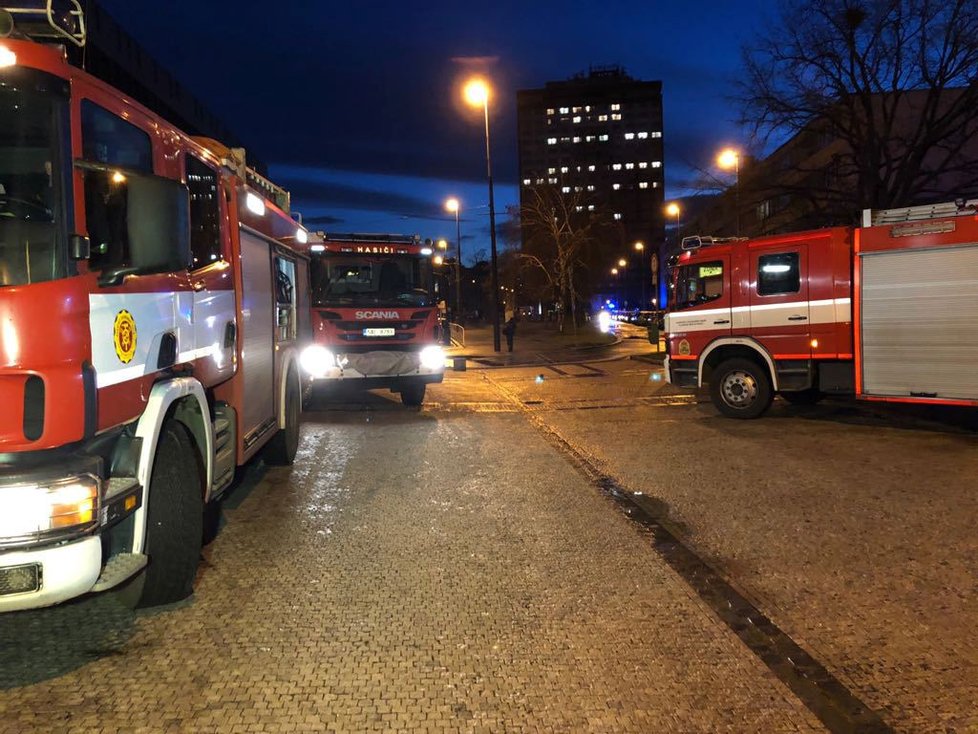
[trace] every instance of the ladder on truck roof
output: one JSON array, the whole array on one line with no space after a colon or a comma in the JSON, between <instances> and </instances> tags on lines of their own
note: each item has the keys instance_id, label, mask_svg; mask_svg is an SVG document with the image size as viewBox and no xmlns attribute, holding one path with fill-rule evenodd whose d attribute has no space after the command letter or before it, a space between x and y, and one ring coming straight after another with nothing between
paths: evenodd
<instances>
[{"instance_id":1,"label":"ladder on truck roof","mask_svg":"<svg viewBox=\"0 0 978 734\"><path fill-rule=\"evenodd\" d=\"M970 200L959 199L954 201L934 204L879 210L863 209L862 227L876 226L958 216L973 215L978 213L978 199Z\"/></svg>"},{"instance_id":2,"label":"ladder on truck roof","mask_svg":"<svg viewBox=\"0 0 978 734\"><path fill-rule=\"evenodd\" d=\"M79 0L22 0L18 5L0 5L0 38L11 36L22 36L39 41L62 41L66 40L79 47L84 47L87 35L84 13Z\"/></svg>"},{"instance_id":3,"label":"ladder on truck roof","mask_svg":"<svg viewBox=\"0 0 978 734\"><path fill-rule=\"evenodd\" d=\"M322 236L325 241L332 242L363 242L393 244L420 244L420 235L412 235L374 234L368 233L323 233Z\"/></svg>"}]
</instances>

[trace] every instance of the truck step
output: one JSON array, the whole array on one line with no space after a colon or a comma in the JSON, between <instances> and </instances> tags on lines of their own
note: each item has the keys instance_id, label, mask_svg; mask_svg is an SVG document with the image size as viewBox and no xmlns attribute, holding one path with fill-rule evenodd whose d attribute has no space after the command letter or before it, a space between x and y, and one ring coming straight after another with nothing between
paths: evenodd
<instances>
[{"instance_id":1,"label":"truck step","mask_svg":"<svg viewBox=\"0 0 978 734\"><path fill-rule=\"evenodd\" d=\"M148 558L145 554L137 553L121 553L111 558L104 568L92 589L93 592L101 592L117 586L135 575L147 566Z\"/></svg>"}]
</instances>

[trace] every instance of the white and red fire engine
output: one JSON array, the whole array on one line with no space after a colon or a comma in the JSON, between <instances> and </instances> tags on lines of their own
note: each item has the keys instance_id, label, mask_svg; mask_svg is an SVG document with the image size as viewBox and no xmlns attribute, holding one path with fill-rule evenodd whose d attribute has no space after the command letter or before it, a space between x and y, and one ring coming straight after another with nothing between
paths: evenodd
<instances>
[{"instance_id":1,"label":"white and red fire engine","mask_svg":"<svg viewBox=\"0 0 978 734\"><path fill-rule=\"evenodd\" d=\"M313 389L343 386L359 388L387 388L400 395L404 405L417 406L422 405L427 384L443 381L446 354L438 344L438 309L434 299L431 248L415 236L360 234L319 234L310 241L311 319L314 343L302 353L302 366L313 381Z\"/></svg>"},{"instance_id":2,"label":"white and red fire engine","mask_svg":"<svg viewBox=\"0 0 978 734\"><path fill-rule=\"evenodd\" d=\"M750 239L686 238L673 275L673 306L667 318L667 379L675 385L694 388L708 385L714 405L725 415L743 418L759 417L769 406L775 393L794 403L813 402L826 393L849 394L867 400L978 406L978 247L978 201L864 212L862 228L842 227Z\"/></svg>"},{"instance_id":3,"label":"white and red fire engine","mask_svg":"<svg viewBox=\"0 0 978 734\"><path fill-rule=\"evenodd\" d=\"M301 394L298 364L299 340L308 333L308 261L292 247L308 235L288 216L288 195L243 165L243 157L210 140L194 140L105 83L66 63L63 48L18 37L17 29L0 41L0 611L40 607L130 582L126 591L141 605L171 602L191 592L201 546L205 506L230 485L237 467L264 448L269 462L291 463L296 451ZM10 9L15 24L27 12Z\"/></svg>"}]
</instances>

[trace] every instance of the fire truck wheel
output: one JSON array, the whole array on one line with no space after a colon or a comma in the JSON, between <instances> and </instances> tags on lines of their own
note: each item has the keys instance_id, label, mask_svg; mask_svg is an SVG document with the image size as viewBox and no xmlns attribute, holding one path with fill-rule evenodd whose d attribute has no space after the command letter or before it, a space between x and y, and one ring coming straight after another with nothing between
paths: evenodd
<instances>
[{"instance_id":1,"label":"fire truck wheel","mask_svg":"<svg viewBox=\"0 0 978 734\"><path fill-rule=\"evenodd\" d=\"M285 400L285 427L279 430L266 447L263 458L267 464L279 466L292 465L298 448L300 415L302 403L301 391L298 379L294 370L290 370L287 377Z\"/></svg>"},{"instance_id":2,"label":"fire truck wheel","mask_svg":"<svg viewBox=\"0 0 978 734\"><path fill-rule=\"evenodd\" d=\"M765 369L751 360L734 358L723 362L713 372L710 387L711 399L717 409L726 416L735 418L750 419L758 417L765 412L772 402L773 394L770 380Z\"/></svg>"},{"instance_id":3,"label":"fire truck wheel","mask_svg":"<svg viewBox=\"0 0 978 734\"><path fill-rule=\"evenodd\" d=\"M798 391L786 391L779 394L789 403L793 405L814 405L822 399L823 395L817 388L809 388L809 389Z\"/></svg>"},{"instance_id":4,"label":"fire truck wheel","mask_svg":"<svg viewBox=\"0 0 978 734\"><path fill-rule=\"evenodd\" d=\"M178 420L168 420L161 429L150 485L145 551L149 557L149 564L141 581L142 588L136 605L143 608L180 601L190 595L199 560L203 534L203 498L200 462L187 429Z\"/></svg>"},{"instance_id":5,"label":"fire truck wheel","mask_svg":"<svg viewBox=\"0 0 978 734\"><path fill-rule=\"evenodd\" d=\"M400 394L402 403L406 406L416 407L421 406L424 400L426 389L425 383L407 385L401 389Z\"/></svg>"}]
</instances>

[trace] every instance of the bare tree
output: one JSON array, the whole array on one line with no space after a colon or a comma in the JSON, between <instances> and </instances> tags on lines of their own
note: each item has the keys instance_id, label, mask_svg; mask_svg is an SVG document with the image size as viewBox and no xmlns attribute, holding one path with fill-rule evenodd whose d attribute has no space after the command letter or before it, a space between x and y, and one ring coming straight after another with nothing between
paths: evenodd
<instances>
[{"instance_id":1,"label":"bare tree","mask_svg":"<svg viewBox=\"0 0 978 734\"><path fill-rule=\"evenodd\" d=\"M849 216L858 209L903 206L950 194L971 195L978 191L978 2L974 0L784 0L780 19L744 53L747 74L741 86L745 120L762 136L796 134L824 152L809 163L796 163L796 172L775 192L809 199L808 206L827 216Z\"/></svg>"},{"instance_id":2,"label":"bare tree","mask_svg":"<svg viewBox=\"0 0 978 734\"><path fill-rule=\"evenodd\" d=\"M544 272L561 305L558 318L560 330L564 330L564 315L569 312L575 334L578 322L577 307L580 298L579 273L586 264L586 257L589 246L597 237L605 223L602 214L594 209L583 192L564 193L552 186L539 186L528 189L519 212L520 223L524 234L522 257L524 261Z\"/></svg>"}]
</instances>

